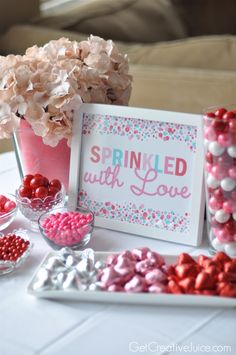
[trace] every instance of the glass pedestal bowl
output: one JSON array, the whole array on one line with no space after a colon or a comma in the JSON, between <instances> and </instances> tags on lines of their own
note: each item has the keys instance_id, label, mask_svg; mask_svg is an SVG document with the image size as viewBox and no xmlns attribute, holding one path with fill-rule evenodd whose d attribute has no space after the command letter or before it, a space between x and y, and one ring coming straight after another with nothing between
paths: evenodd
<instances>
[{"instance_id":1,"label":"glass pedestal bowl","mask_svg":"<svg viewBox=\"0 0 236 355\"><path fill-rule=\"evenodd\" d=\"M19 193L19 188L16 192L16 200L18 207L20 211L24 216L26 218L30 221L30 229L33 231L37 231L39 230L38 225L38 220L40 216L42 213L50 211L56 207L60 207L64 206L65 202L65 191L63 185L61 189L55 196L48 196L42 199L38 198L28 199L30 198L25 197L21 197Z\"/></svg>"},{"instance_id":2,"label":"glass pedestal bowl","mask_svg":"<svg viewBox=\"0 0 236 355\"><path fill-rule=\"evenodd\" d=\"M39 227L41 234L45 240L53 249L58 250L65 247L68 247L74 250L79 250L83 248L90 240L92 234L94 223L94 214L90 210L79 207L73 210L68 207L63 207L61 208L56 208L53 210L42 214L38 221ZM58 225L61 223L47 223L51 219L55 219L62 215L67 217L70 213L73 214L81 214L84 216L88 217L87 221L82 225L77 224L73 224L69 227Z\"/></svg>"}]
</instances>

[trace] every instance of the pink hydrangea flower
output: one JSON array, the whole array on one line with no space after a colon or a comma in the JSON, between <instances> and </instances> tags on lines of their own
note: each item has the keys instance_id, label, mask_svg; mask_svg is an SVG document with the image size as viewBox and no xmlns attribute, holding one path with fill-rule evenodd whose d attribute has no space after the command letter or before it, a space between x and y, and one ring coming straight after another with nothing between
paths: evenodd
<instances>
[{"instance_id":1,"label":"pink hydrangea flower","mask_svg":"<svg viewBox=\"0 0 236 355\"><path fill-rule=\"evenodd\" d=\"M62 38L58 40L53 40L41 47L35 46L27 49L25 55L21 56L10 55L6 57L0 57L0 138L7 138L19 127L20 119L24 118L30 124L36 135L41 136L45 144L55 147L61 139L66 138L69 145L72 132L73 112L79 108L82 102L127 105L130 99L132 78L128 73L128 57L120 53L114 42L110 40L106 41L102 38L91 35L87 41L77 42Z\"/></svg>"}]
</instances>

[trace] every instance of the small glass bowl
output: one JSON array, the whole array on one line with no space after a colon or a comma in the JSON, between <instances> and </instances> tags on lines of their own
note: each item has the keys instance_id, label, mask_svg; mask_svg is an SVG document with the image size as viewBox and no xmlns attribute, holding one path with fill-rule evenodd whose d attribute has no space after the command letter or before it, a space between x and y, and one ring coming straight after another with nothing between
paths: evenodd
<instances>
[{"instance_id":1,"label":"small glass bowl","mask_svg":"<svg viewBox=\"0 0 236 355\"><path fill-rule=\"evenodd\" d=\"M0 231L4 230L5 229L12 223L16 216L18 208L17 209L17 204L16 207L12 210L9 212L2 214L0 212ZM4 193L3 195L5 196L12 201L14 201L15 203L14 196L14 195Z\"/></svg>"},{"instance_id":2,"label":"small glass bowl","mask_svg":"<svg viewBox=\"0 0 236 355\"><path fill-rule=\"evenodd\" d=\"M19 208L19 209L24 216L25 217L31 221L30 226L31 230L36 231L38 231L38 219L43 212L47 212L51 210L56 207L60 207L64 206L65 202L65 191L63 185L61 189L54 197L52 196L47 196L46 198L42 199L38 198L30 199L26 197L21 197L19 194L19 188L16 192L16 201Z\"/></svg>"},{"instance_id":3,"label":"small glass bowl","mask_svg":"<svg viewBox=\"0 0 236 355\"><path fill-rule=\"evenodd\" d=\"M78 250L83 248L90 240L94 225L94 214L88 209L83 208L79 207L73 210L68 207L64 207L60 208L56 208L49 212L47 212L41 215L38 221L39 229L42 235L45 240L53 249L58 250L64 247L68 247L74 250ZM66 213L71 212L78 212L86 215L91 214L92 218L90 222L82 226L76 226L72 229L60 230L56 227L46 229L43 225L45 220L51 215L55 215L58 213Z\"/></svg>"},{"instance_id":4,"label":"small glass bowl","mask_svg":"<svg viewBox=\"0 0 236 355\"><path fill-rule=\"evenodd\" d=\"M29 255L33 247L33 243L30 241L26 230L20 229L16 229L9 233L7 234L9 235L14 234L21 237L22 238L26 241L29 241L29 243L28 247L22 255L15 261L4 260L0 259L0 276L11 272L18 268L27 258ZM0 241L5 235L2 233L0 233Z\"/></svg>"}]
</instances>

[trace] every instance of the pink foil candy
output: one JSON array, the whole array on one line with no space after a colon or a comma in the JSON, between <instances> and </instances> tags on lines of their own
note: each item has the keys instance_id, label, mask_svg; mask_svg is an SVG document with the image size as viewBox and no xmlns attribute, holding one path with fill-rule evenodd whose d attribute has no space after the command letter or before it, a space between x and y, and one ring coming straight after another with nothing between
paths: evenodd
<instances>
[{"instance_id":1,"label":"pink foil candy","mask_svg":"<svg viewBox=\"0 0 236 355\"><path fill-rule=\"evenodd\" d=\"M119 284L121 280L121 275L119 274L115 271L113 266L111 266L104 269L102 275L100 279L102 283L105 287L107 287L113 284Z\"/></svg>"},{"instance_id":2,"label":"pink foil candy","mask_svg":"<svg viewBox=\"0 0 236 355\"><path fill-rule=\"evenodd\" d=\"M153 265L161 267L160 266L164 265L164 259L161 255L154 251L148 251L146 256L148 260L149 259L153 264Z\"/></svg>"},{"instance_id":3,"label":"pink foil candy","mask_svg":"<svg viewBox=\"0 0 236 355\"><path fill-rule=\"evenodd\" d=\"M110 292L120 292L124 291L124 288L123 287L119 285L113 284L114 285L110 285L107 290Z\"/></svg>"},{"instance_id":4,"label":"pink foil candy","mask_svg":"<svg viewBox=\"0 0 236 355\"><path fill-rule=\"evenodd\" d=\"M124 251L119 254L118 259L122 257L125 257L131 260L135 261L136 259L134 255L133 255L131 251L127 250Z\"/></svg>"},{"instance_id":5,"label":"pink foil candy","mask_svg":"<svg viewBox=\"0 0 236 355\"><path fill-rule=\"evenodd\" d=\"M153 269L153 270L148 272L145 276L145 279L148 285L154 284L158 282L166 282L167 280L167 278L165 274L159 269Z\"/></svg>"},{"instance_id":6,"label":"pink foil candy","mask_svg":"<svg viewBox=\"0 0 236 355\"><path fill-rule=\"evenodd\" d=\"M109 266L111 265L115 265L117 261L117 256L116 254L112 254L108 256L106 260L106 264Z\"/></svg>"},{"instance_id":7,"label":"pink foil candy","mask_svg":"<svg viewBox=\"0 0 236 355\"><path fill-rule=\"evenodd\" d=\"M145 280L142 276L136 275L130 280L130 281L125 284L124 288L126 292L145 292L146 290L146 284Z\"/></svg>"},{"instance_id":8,"label":"pink foil candy","mask_svg":"<svg viewBox=\"0 0 236 355\"><path fill-rule=\"evenodd\" d=\"M150 286L149 285L148 292L153 293L167 293L167 286L164 285L160 283L156 283L154 284Z\"/></svg>"},{"instance_id":9,"label":"pink foil candy","mask_svg":"<svg viewBox=\"0 0 236 355\"><path fill-rule=\"evenodd\" d=\"M147 260L144 260L137 262L135 268L136 272L141 273L139 274L144 275L150 271L154 269L154 266L151 260L145 259Z\"/></svg>"},{"instance_id":10,"label":"pink foil candy","mask_svg":"<svg viewBox=\"0 0 236 355\"><path fill-rule=\"evenodd\" d=\"M141 248L136 248L132 250L132 254L136 259L137 260L141 260L139 261L146 259L147 254L150 250L149 248L145 247Z\"/></svg>"},{"instance_id":11,"label":"pink foil candy","mask_svg":"<svg viewBox=\"0 0 236 355\"><path fill-rule=\"evenodd\" d=\"M115 269L127 269L134 270L135 266L135 262L124 256L119 256L117 260L117 262L115 266Z\"/></svg>"}]
</instances>

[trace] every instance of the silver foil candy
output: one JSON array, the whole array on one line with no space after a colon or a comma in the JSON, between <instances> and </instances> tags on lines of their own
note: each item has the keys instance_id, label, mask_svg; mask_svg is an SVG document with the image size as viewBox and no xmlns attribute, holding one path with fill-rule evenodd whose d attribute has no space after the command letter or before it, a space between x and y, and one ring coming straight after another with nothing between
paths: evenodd
<instances>
[{"instance_id":1,"label":"silver foil candy","mask_svg":"<svg viewBox=\"0 0 236 355\"><path fill-rule=\"evenodd\" d=\"M98 274L105 265L105 263L95 261L94 251L91 249L86 249L82 251L75 252L69 248L62 248L60 251L46 259L43 265L37 274L33 286L33 290L63 290L67 291L74 290L85 291L83 290L97 291L102 289L102 288L98 280Z\"/></svg>"},{"instance_id":2,"label":"silver foil candy","mask_svg":"<svg viewBox=\"0 0 236 355\"><path fill-rule=\"evenodd\" d=\"M60 271L64 272L66 268L61 258L57 256L51 256L46 262L44 266L47 270L60 272Z\"/></svg>"},{"instance_id":3,"label":"silver foil candy","mask_svg":"<svg viewBox=\"0 0 236 355\"><path fill-rule=\"evenodd\" d=\"M36 280L33 285L33 289L36 291L43 291L55 289L55 286L52 279L52 272L44 268L41 268L38 272L36 276Z\"/></svg>"}]
</instances>

